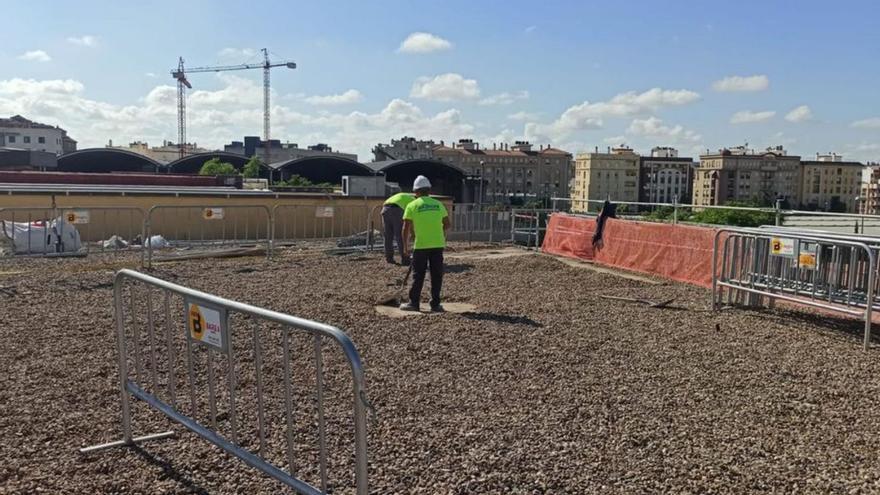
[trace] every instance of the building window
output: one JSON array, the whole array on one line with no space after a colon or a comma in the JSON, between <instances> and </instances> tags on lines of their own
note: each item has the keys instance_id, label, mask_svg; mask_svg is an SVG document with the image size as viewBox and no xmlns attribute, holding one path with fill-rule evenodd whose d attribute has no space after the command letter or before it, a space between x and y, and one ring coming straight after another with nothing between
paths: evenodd
<instances>
[{"instance_id":1,"label":"building window","mask_svg":"<svg viewBox=\"0 0 880 495\"><path fill-rule=\"evenodd\" d=\"M38 143L41 144L45 144L45 137L38 137Z\"/></svg>"},{"instance_id":2,"label":"building window","mask_svg":"<svg viewBox=\"0 0 880 495\"><path fill-rule=\"evenodd\" d=\"M30 137L28 136L23 136L23 142L26 144L30 144Z\"/></svg>"},{"instance_id":3,"label":"building window","mask_svg":"<svg viewBox=\"0 0 880 495\"><path fill-rule=\"evenodd\" d=\"M15 136L8 136L8 142L11 143L15 143L16 141L16 140Z\"/></svg>"}]
</instances>

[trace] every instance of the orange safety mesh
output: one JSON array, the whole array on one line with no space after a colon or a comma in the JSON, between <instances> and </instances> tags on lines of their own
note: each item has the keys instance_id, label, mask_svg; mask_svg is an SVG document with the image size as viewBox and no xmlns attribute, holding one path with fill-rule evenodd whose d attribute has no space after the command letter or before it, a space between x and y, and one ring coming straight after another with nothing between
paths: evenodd
<instances>
[{"instance_id":1,"label":"orange safety mesh","mask_svg":"<svg viewBox=\"0 0 880 495\"><path fill-rule=\"evenodd\" d=\"M712 228L610 219L606 221L601 243L592 247L592 236L596 226L595 218L578 217L556 214L551 217L542 249L548 253L594 261L606 265L643 273L656 275L705 287L711 287L713 242L716 230Z\"/></svg>"}]
</instances>

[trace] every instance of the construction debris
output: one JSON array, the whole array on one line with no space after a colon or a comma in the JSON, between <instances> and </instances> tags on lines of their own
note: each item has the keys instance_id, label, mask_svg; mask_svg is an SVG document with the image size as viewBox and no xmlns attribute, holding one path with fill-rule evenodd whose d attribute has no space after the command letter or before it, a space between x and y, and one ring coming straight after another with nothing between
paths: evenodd
<instances>
[{"instance_id":1,"label":"construction debris","mask_svg":"<svg viewBox=\"0 0 880 495\"><path fill-rule=\"evenodd\" d=\"M669 306L675 299L671 299L659 302L653 302L648 300L636 298L624 297L605 295L600 295L601 298L615 300L619 300L644 304L650 307L655 308L664 308Z\"/></svg>"}]
</instances>

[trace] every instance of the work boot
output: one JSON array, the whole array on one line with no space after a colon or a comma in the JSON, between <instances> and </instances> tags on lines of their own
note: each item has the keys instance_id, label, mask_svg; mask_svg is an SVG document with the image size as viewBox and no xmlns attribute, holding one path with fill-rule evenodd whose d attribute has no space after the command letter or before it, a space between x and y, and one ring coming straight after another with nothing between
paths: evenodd
<instances>
[{"instance_id":1,"label":"work boot","mask_svg":"<svg viewBox=\"0 0 880 495\"><path fill-rule=\"evenodd\" d=\"M439 303L437 304L432 304L431 307L431 312L434 313L442 313L446 311L444 307L440 304Z\"/></svg>"},{"instance_id":2,"label":"work boot","mask_svg":"<svg viewBox=\"0 0 880 495\"><path fill-rule=\"evenodd\" d=\"M410 303L401 304L399 308L402 311L414 312L418 312L420 310L419 306L415 305L410 302Z\"/></svg>"},{"instance_id":3,"label":"work boot","mask_svg":"<svg viewBox=\"0 0 880 495\"><path fill-rule=\"evenodd\" d=\"M396 264L394 258L386 258L386 263L391 264Z\"/></svg>"},{"instance_id":4,"label":"work boot","mask_svg":"<svg viewBox=\"0 0 880 495\"><path fill-rule=\"evenodd\" d=\"M404 266L409 266L411 262L410 258L408 257L404 257L406 258L402 258L401 265Z\"/></svg>"}]
</instances>

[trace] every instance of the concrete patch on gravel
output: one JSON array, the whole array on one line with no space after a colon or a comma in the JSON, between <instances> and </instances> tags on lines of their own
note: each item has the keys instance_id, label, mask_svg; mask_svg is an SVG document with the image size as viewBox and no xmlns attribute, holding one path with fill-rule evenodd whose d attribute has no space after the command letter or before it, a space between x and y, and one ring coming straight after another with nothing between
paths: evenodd
<instances>
[{"instance_id":1,"label":"concrete patch on gravel","mask_svg":"<svg viewBox=\"0 0 880 495\"><path fill-rule=\"evenodd\" d=\"M431 313L428 305L421 307L419 312L407 311L403 311L396 307L380 305L375 307L376 312L381 315L393 318L403 318L415 316L435 315L442 315L442 313ZM455 313L459 314L472 312L476 309L475 305L464 303L443 303L446 313Z\"/></svg>"},{"instance_id":2,"label":"concrete patch on gravel","mask_svg":"<svg viewBox=\"0 0 880 495\"><path fill-rule=\"evenodd\" d=\"M494 260L522 256L532 256L537 254L537 252L515 247L506 247L495 249L463 251L447 251L444 258L451 259L487 260Z\"/></svg>"}]
</instances>

